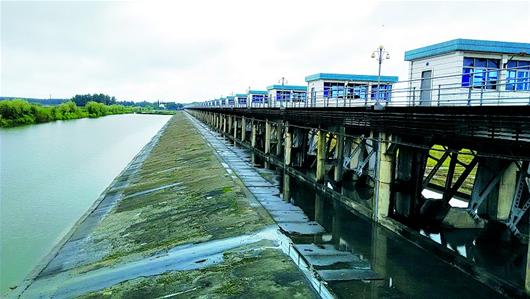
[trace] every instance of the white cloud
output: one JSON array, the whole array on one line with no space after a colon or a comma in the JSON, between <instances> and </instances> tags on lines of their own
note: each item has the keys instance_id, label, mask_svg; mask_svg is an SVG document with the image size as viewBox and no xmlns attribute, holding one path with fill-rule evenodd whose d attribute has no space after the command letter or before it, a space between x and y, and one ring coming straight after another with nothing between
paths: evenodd
<instances>
[{"instance_id":1,"label":"white cloud","mask_svg":"<svg viewBox=\"0 0 530 299\"><path fill-rule=\"evenodd\" d=\"M2 2L1 23L2 74L0 95L34 97L69 97L81 93L106 93L122 99L191 101L216 97L234 92L244 92L249 86L261 90L284 76L293 84L304 84L304 77L314 72L332 72L374 74L378 68L369 55L382 42L391 53L392 59L384 62L383 73L405 79L407 66L402 57L406 50L459 37L527 42L530 16L528 2L473 2L281 1L216 1L196 0L167 2L155 1L119 2Z\"/></svg>"}]
</instances>

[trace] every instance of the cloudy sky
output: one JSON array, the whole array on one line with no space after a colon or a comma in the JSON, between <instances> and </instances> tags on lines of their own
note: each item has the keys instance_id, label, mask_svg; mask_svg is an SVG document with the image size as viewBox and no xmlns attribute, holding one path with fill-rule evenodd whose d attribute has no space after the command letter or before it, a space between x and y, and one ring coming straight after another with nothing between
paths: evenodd
<instances>
[{"instance_id":1,"label":"cloudy sky","mask_svg":"<svg viewBox=\"0 0 530 299\"><path fill-rule=\"evenodd\" d=\"M399 76L405 80L407 65L402 58L406 50L456 38L466 38L526 42L530 42L530 1L496 2L473 1L467 2L353 1L309 0L303 1L271 0L264 1L195 0L191 1L47 2L1 1L1 77L0 96L69 98L76 94L105 93L123 100L165 100L189 102L244 92L249 88L262 89L277 82L282 76L287 78L289 84L305 84L304 76L319 72L377 74L377 64L369 55L381 43L391 54L391 59L383 63L383 74Z\"/></svg>"}]
</instances>

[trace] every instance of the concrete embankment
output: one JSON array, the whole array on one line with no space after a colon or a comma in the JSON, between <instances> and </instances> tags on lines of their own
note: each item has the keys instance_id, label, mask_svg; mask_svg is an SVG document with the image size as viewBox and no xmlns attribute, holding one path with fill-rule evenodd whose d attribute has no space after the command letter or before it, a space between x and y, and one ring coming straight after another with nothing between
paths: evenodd
<instances>
[{"instance_id":1,"label":"concrete embankment","mask_svg":"<svg viewBox=\"0 0 530 299\"><path fill-rule=\"evenodd\" d=\"M189 297L205 295L209 297L244 296L251 297L315 297L315 293L306 278L289 257L282 252L277 240L277 227L267 213L253 198L238 177L231 175L219 161L184 113L177 113L153 140L114 181L95 204L93 208L78 224L30 279L13 294L24 298L43 297L69 298L74 297L153 297L176 296Z\"/></svg>"}]
</instances>

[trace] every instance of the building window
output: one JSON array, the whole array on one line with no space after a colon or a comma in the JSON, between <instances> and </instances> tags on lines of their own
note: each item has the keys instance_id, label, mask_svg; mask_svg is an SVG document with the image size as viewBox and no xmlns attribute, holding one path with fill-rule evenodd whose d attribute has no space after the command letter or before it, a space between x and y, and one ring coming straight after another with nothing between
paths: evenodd
<instances>
[{"instance_id":1,"label":"building window","mask_svg":"<svg viewBox=\"0 0 530 299\"><path fill-rule=\"evenodd\" d=\"M360 84L348 83L345 91L346 83L336 82L324 82L324 98L342 98L346 93L346 98L361 99L366 99L368 94L368 84Z\"/></svg>"},{"instance_id":2,"label":"building window","mask_svg":"<svg viewBox=\"0 0 530 299\"><path fill-rule=\"evenodd\" d=\"M293 99L293 101L300 102L305 102L307 96L305 91L293 91L292 97Z\"/></svg>"},{"instance_id":3,"label":"building window","mask_svg":"<svg viewBox=\"0 0 530 299\"><path fill-rule=\"evenodd\" d=\"M513 91L518 91L522 90L526 91L530 90L530 61L508 61L507 65L506 90Z\"/></svg>"},{"instance_id":4,"label":"building window","mask_svg":"<svg viewBox=\"0 0 530 299\"><path fill-rule=\"evenodd\" d=\"M279 101L289 101L291 95L291 91L279 90L277 91L276 92L276 100Z\"/></svg>"},{"instance_id":5,"label":"building window","mask_svg":"<svg viewBox=\"0 0 530 299\"><path fill-rule=\"evenodd\" d=\"M365 100L367 98L368 92L368 85L362 84L356 84L351 86L348 86L347 97L349 98L353 97L355 99L361 99Z\"/></svg>"},{"instance_id":6,"label":"building window","mask_svg":"<svg viewBox=\"0 0 530 299\"><path fill-rule=\"evenodd\" d=\"M244 97L238 97L238 103L241 104L246 104L246 98Z\"/></svg>"},{"instance_id":7,"label":"building window","mask_svg":"<svg viewBox=\"0 0 530 299\"><path fill-rule=\"evenodd\" d=\"M344 83L338 82L324 82L324 97L327 98L332 98L343 97L344 95Z\"/></svg>"},{"instance_id":8,"label":"building window","mask_svg":"<svg viewBox=\"0 0 530 299\"><path fill-rule=\"evenodd\" d=\"M252 95L252 102L255 103L266 103L267 99L265 95Z\"/></svg>"},{"instance_id":9,"label":"building window","mask_svg":"<svg viewBox=\"0 0 530 299\"><path fill-rule=\"evenodd\" d=\"M392 85L388 85L384 84L386 85L381 85L380 84L379 89L377 85L372 85L371 98L373 100L377 100L379 97L379 100L390 102L391 96ZM377 91L380 90L379 92Z\"/></svg>"},{"instance_id":10,"label":"building window","mask_svg":"<svg viewBox=\"0 0 530 299\"><path fill-rule=\"evenodd\" d=\"M464 57L463 67L462 82L462 87L472 87L490 89L496 89L497 87L499 64L499 60L497 59L476 58L468 57Z\"/></svg>"}]
</instances>

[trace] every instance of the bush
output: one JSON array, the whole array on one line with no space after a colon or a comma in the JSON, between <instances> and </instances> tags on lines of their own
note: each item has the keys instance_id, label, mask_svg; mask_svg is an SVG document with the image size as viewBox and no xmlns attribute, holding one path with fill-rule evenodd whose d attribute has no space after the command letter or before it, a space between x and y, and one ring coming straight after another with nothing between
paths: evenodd
<instances>
[{"instance_id":1,"label":"bush","mask_svg":"<svg viewBox=\"0 0 530 299\"><path fill-rule=\"evenodd\" d=\"M79 108L72 100L53 107L42 106L38 104L31 104L24 100L5 100L0 102L0 127L11 127L15 126L47 122L57 120L66 120L90 117L94 118L112 114L121 114L134 112L134 108L129 108L119 105L114 105L108 106L104 104L95 102L88 102L84 108Z\"/></svg>"}]
</instances>

